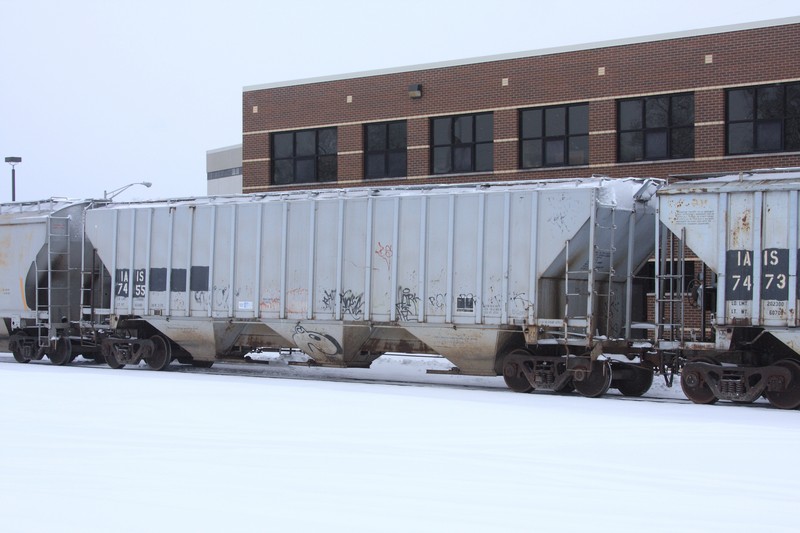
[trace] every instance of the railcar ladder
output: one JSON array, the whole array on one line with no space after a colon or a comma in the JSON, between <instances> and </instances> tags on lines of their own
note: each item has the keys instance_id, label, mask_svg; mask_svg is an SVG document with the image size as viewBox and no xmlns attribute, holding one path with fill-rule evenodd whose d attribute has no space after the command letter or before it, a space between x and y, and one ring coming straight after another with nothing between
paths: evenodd
<instances>
[{"instance_id":1,"label":"railcar ladder","mask_svg":"<svg viewBox=\"0 0 800 533\"><path fill-rule=\"evenodd\" d=\"M679 239L662 224L659 233L659 242L656 248L656 292L655 296L656 306L656 339L682 343L685 339L685 301L684 294L685 264L685 228L681 230L681 234Z\"/></svg>"},{"instance_id":2,"label":"railcar ladder","mask_svg":"<svg viewBox=\"0 0 800 533\"><path fill-rule=\"evenodd\" d=\"M615 294L613 287L613 278L616 273L614 266L614 261L616 249L615 240L617 227L616 220L616 208L611 208L609 226L604 226L601 222L597 222L597 227L601 236L600 242L595 241L594 250L596 254L594 282L591 286L594 293L598 300L598 308L602 305L605 309L605 329L600 333L611 337L612 329L611 321L612 315L612 306ZM598 284L601 280L606 280L605 285Z\"/></svg>"},{"instance_id":3,"label":"railcar ladder","mask_svg":"<svg viewBox=\"0 0 800 533\"><path fill-rule=\"evenodd\" d=\"M569 337L579 334L569 330L571 326L583 326L586 332L582 334L589 344L595 332L598 305L600 301L605 308L606 327L603 333L607 335L610 331L611 319L611 310L614 293L611 280L615 274L614 263L616 223L616 208L611 208L608 226L598 220L596 206L592 212L590 223L589 250L589 258L585 268L573 269L570 265L570 242L566 241L565 268L565 299L564 342L568 343ZM573 312L575 306L569 304L570 297L575 298L586 297L585 314L581 315ZM571 277L573 282L586 280L586 288L582 290L580 283L573 283L574 287L570 287ZM606 280L605 284L600 284L602 280Z\"/></svg>"},{"instance_id":4,"label":"railcar ladder","mask_svg":"<svg viewBox=\"0 0 800 533\"><path fill-rule=\"evenodd\" d=\"M70 217L54 217L50 216L47 222L47 251L44 265L36 261L36 325L38 332L38 342L40 348L49 346L51 336L55 335L60 323L69 323L71 317L69 301L70 289ZM42 287L41 282L46 279L46 286Z\"/></svg>"},{"instance_id":5,"label":"railcar ladder","mask_svg":"<svg viewBox=\"0 0 800 533\"><path fill-rule=\"evenodd\" d=\"M81 260L81 307L80 332L83 344L94 345L98 344L96 325L103 320L102 314L98 312L102 306L102 302L105 278L104 268L97 255L96 251L92 246L90 264L86 265L87 251L87 242L84 238Z\"/></svg>"},{"instance_id":6,"label":"railcar ladder","mask_svg":"<svg viewBox=\"0 0 800 533\"><path fill-rule=\"evenodd\" d=\"M97 305L96 294L96 290L102 290L103 280L102 268L97 257L96 251L92 250L92 255L89 264L85 264L86 255L82 253L81 282L81 320L86 321L92 321L96 318L95 314Z\"/></svg>"}]
</instances>

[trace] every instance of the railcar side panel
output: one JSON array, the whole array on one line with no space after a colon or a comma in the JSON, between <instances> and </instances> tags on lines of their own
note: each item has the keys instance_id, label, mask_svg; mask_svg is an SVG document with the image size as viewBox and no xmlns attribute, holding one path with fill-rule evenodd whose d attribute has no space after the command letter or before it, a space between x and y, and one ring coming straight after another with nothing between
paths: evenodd
<instances>
[{"instance_id":1,"label":"railcar side panel","mask_svg":"<svg viewBox=\"0 0 800 533\"><path fill-rule=\"evenodd\" d=\"M424 274L421 260L424 256L425 240L421 239L422 221L422 200L417 197L400 197L399 202L399 208L398 227L403 229L397 232L397 254L393 249L391 254L386 254L388 263L396 273L396 282L394 311L397 322L415 322L424 321L424 301L426 289L423 284Z\"/></svg>"},{"instance_id":2,"label":"railcar side panel","mask_svg":"<svg viewBox=\"0 0 800 533\"><path fill-rule=\"evenodd\" d=\"M426 319L429 323L445 323L452 313L452 291L449 287L449 272L448 268L450 257L449 253L450 245L450 240L449 236L451 224L450 219L451 201L449 197L442 195L427 197L427 215L426 238L427 242L426 265L426 293L429 303Z\"/></svg>"},{"instance_id":3,"label":"railcar side panel","mask_svg":"<svg viewBox=\"0 0 800 533\"><path fill-rule=\"evenodd\" d=\"M721 178L672 185L660 191L660 220L677 236L684 235L686 245L717 274L718 303L717 326L734 326L793 327L797 326L797 274L798 196L800 181L794 173L777 175L760 174L739 179L735 177Z\"/></svg>"}]
</instances>

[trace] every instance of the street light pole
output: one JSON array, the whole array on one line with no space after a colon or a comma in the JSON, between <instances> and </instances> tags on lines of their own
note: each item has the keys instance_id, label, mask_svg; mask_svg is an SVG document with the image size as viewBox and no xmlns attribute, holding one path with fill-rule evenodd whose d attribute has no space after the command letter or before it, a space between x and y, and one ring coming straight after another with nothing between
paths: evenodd
<instances>
[{"instance_id":1,"label":"street light pole","mask_svg":"<svg viewBox=\"0 0 800 533\"><path fill-rule=\"evenodd\" d=\"M5 157L5 162L11 165L12 169L12 202L16 201L15 200L15 166L22 161L21 157Z\"/></svg>"},{"instance_id":2,"label":"street light pole","mask_svg":"<svg viewBox=\"0 0 800 533\"><path fill-rule=\"evenodd\" d=\"M133 186L138 185L142 185L148 188L152 186L152 183L148 182L134 182L136 183L131 183L118 188L111 191L104 191L104 200L110 200L127 189Z\"/></svg>"}]
</instances>

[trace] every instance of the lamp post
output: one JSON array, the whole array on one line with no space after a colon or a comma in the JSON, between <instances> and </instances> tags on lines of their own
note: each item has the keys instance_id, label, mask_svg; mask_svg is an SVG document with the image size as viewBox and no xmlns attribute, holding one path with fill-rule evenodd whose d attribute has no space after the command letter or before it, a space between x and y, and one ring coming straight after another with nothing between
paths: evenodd
<instances>
[{"instance_id":1,"label":"lamp post","mask_svg":"<svg viewBox=\"0 0 800 533\"><path fill-rule=\"evenodd\" d=\"M111 191L104 191L104 199L109 200L113 199L116 196L131 187L137 185L142 185L148 188L152 186L152 182L134 182L136 183L131 183L118 188Z\"/></svg>"},{"instance_id":2,"label":"lamp post","mask_svg":"<svg viewBox=\"0 0 800 533\"><path fill-rule=\"evenodd\" d=\"M5 162L11 165L12 169L12 175L11 173L12 178L11 182L12 184L12 202L16 201L15 200L15 166L22 161L21 157L10 157L5 157Z\"/></svg>"}]
</instances>

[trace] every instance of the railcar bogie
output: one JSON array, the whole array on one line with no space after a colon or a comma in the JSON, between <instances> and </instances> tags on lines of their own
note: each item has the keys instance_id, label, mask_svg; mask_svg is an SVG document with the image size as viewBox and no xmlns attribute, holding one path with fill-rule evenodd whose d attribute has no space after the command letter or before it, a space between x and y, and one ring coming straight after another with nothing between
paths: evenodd
<instances>
[{"instance_id":1,"label":"railcar bogie","mask_svg":"<svg viewBox=\"0 0 800 533\"><path fill-rule=\"evenodd\" d=\"M762 396L779 395L792 396L794 388L791 367L793 359L785 359L772 365L761 366L724 365L715 362L709 358L697 358L685 364L681 372L683 388L688 397L697 403L707 403L708 398L713 395L716 400L722 399L742 403L751 403ZM783 361L790 361L788 365Z\"/></svg>"},{"instance_id":2,"label":"railcar bogie","mask_svg":"<svg viewBox=\"0 0 800 533\"><path fill-rule=\"evenodd\" d=\"M121 326L115 329L113 334L106 336L101 343L103 357L108 365L117 369L129 365L136 366L143 360L150 369L159 371L168 368L171 362L176 359L181 362L192 363L193 361L190 355L179 347L173 341L146 322L136 317L129 317L120 321Z\"/></svg>"}]
</instances>

